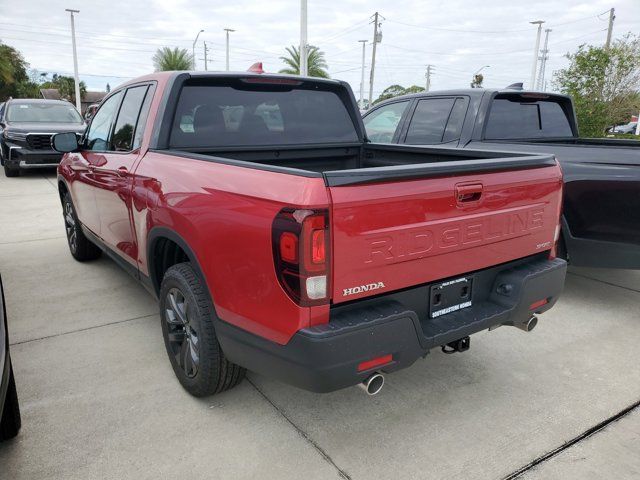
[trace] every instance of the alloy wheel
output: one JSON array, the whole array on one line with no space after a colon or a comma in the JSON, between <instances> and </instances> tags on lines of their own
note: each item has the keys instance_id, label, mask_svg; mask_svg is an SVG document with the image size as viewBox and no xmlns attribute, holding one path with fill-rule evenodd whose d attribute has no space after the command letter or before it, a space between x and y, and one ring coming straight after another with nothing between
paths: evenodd
<instances>
[{"instance_id":1,"label":"alloy wheel","mask_svg":"<svg viewBox=\"0 0 640 480\"><path fill-rule=\"evenodd\" d=\"M190 304L181 291L177 288L171 288L167 293L165 303L164 319L166 323L168 340L171 351L174 356L177 363L184 372L187 377L192 378L197 374L199 365L199 341L197 320L195 320Z\"/></svg>"},{"instance_id":2,"label":"alloy wheel","mask_svg":"<svg viewBox=\"0 0 640 480\"><path fill-rule=\"evenodd\" d=\"M71 250L75 253L77 249L77 231L75 219L73 212L73 208L70 202L66 201L64 204L64 215L65 227L69 245Z\"/></svg>"}]
</instances>

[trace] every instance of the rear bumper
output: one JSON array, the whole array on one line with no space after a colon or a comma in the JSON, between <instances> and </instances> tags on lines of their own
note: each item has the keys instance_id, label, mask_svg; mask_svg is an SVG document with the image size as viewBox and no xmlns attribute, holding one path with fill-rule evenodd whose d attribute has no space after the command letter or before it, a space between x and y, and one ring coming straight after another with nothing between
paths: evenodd
<instances>
[{"instance_id":1,"label":"rear bumper","mask_svg":"<svg viewBox=\"0 0 640 480\"><path fill-rule=\"evenodd\" d=\"M216 330L225 355L232 361L251 370L307 390L318 392L328 392L354 385L364 380L376 369L388 373L410 366L431 349L492 327L525 323L533 313L542 313L554 305L563 288L566 271L566 262L560 259L550 260L536 256L473 273L474 279L473 306L432 319L428 318L429 286L425 285L404 291L359 301L332 309L331 321L327 324L298 331L286 345L279 345L249 333L223 321L217 323ZM388 354L393 354L393 361L381 368L358 372L358 364ZM545 298L547 304L533 310L529 306ZM498 288L506 284L510 288Z\"/></svg>"}]
</instances>

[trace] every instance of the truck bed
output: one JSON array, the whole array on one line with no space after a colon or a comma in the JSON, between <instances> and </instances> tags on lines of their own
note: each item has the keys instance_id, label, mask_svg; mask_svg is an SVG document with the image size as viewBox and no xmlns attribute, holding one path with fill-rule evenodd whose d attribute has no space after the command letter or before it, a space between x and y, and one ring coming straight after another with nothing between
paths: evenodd
<instances>
[{"instance_id":1,"label":"truck bed","mask_svg":"<svg viewBox=\"0 0 640 480\"><path fill-rule=\"evenodd\" d=\"M440 147L430 148L388 144L357 145L347 147L313 146L302 148L298 147L292 148L281 147L276 150L268 148L236 149L232 148L220 149L199 149L163 152L203 160L261 169L265 169L307 176L324 176L328 185L333 186L407 178L427 177L496 171L525 169L555 165L554 156L545 154L530 155L519 153L478 150L463 150Z\"/></svg>"}]
</instances>

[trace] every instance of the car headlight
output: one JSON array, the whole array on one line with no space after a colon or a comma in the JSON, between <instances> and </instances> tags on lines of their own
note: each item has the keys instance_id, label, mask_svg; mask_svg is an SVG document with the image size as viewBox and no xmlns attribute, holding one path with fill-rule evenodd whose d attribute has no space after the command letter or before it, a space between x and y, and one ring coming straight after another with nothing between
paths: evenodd
<instances>
[{"instance_id":1,"label":"car headlight","mask_svg":"<svg viewBox=\"0 0 640 480\"><path fill-rule=\"evenodd\" d=\"M21 133L13 132L5 130L3 133L4 138L10 140L21 141L25 141L26 139L26 135L25 133Z\"/></svg>"}]
</instances>

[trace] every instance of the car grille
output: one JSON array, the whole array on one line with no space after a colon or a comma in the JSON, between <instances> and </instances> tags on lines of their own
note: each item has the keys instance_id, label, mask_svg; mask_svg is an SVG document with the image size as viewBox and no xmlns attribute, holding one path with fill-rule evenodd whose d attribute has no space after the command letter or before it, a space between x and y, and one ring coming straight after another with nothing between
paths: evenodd
<instances>
[{"instance_id":1,"label":"car grille","mask_svg":"<svg viewBox=\"0 0 640 480\"><path fill-rule=\"evenodd\" d=\"M30 149L37 150L51 150L51 134L28 134L27 137L27 144Z\"/></svg>"}]
</instances>

